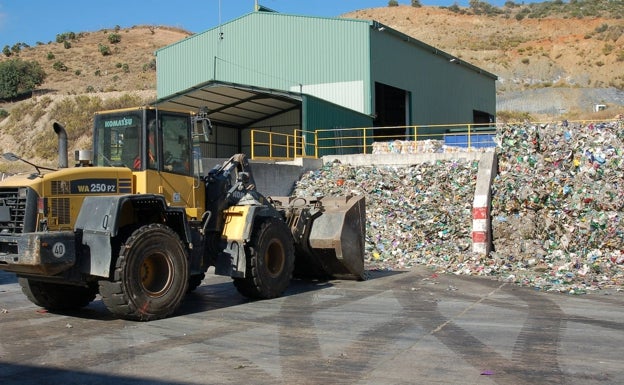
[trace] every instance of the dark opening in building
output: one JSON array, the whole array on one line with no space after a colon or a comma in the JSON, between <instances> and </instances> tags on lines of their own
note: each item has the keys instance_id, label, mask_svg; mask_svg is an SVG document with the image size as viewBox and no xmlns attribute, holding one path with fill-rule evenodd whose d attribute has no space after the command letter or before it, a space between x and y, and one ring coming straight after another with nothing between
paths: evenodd
<instances>
[{"instance_id":1,"label":"dark opening in building","mask_svg":"<svg viewBox=\"0 0 624 385\"><path fill-rule=\"evenodd\" d=\"M406 128L402 127L408 124L407 118L408 118L407 112L408 92L405 90L375 82L375 101L376 115L373 123L375 127L398 127L389 129L376 129L374 135L377 138L386 140L401 139L406 135Z\"/></svg>"},{"instance_id":2,"label":"dark opening in building","mask_svg":"<svg viewBox=\"0 0 624 385\"><path fill-rule=\"evenodd\" d=\"M494 122L494 116L486 112L477 110L473 110L473 123L476 124L486 124Z\"/></svg>"}]
</instances>

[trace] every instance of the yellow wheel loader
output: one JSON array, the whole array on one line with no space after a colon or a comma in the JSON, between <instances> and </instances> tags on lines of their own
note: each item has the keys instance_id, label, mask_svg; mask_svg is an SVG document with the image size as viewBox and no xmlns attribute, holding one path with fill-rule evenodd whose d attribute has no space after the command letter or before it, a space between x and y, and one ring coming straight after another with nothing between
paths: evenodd
<instances>
[{"instance_id":1,"label":"yellow wheel loader","mask_svg":"<svg viewBox=\"0 0 624 385\"><path fill-rule=\"evenodd\" d=\"M15 175L0 182L0 270L16 273L24 293L35 304L55 312L85 307L100 293L103 302L112 313L121 318L145 321L167 317L175 312L186 294L200 285L209 267L214 267L215 274L230 276L241 295L257 299L273 298L283 294L293 275L318 279L364 279L365 208L363 197L289 198L267 198L257 191L249 163L245 155L239 153L207 172L200 172L197 150L199 137L206 139L212 127L206 113L191 114L146 107L99 112L94 119L93 150L77 151L75 167L68 167L67 134L59 123L52 124L59 141L59 169L55 170L38 166L12 153L3 154L8 161L23 161L34 167L33 172Z\"/></svg>"}]
</instances>

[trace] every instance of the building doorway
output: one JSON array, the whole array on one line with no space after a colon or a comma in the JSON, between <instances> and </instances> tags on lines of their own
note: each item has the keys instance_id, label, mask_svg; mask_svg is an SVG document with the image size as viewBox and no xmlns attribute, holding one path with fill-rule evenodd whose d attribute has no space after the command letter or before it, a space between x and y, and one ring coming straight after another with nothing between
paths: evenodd
<instances>
[{"instance_id":1,"label":"building doorway","mask_svg":"<svg viewBox=\"0 0 624 385\"><path fill-rule=\"evenodd\" d=\"M374 136L381 140L389 140L404 139L406 135L409 135L408 129L403 126L409 125L409 116L408 112L409 98L409 92L405 90L380 83L375 83L375 103L376 115L373 123L375 127L398 127L396 128L381 128L375 130Z\"/></svg>"}]
</instances>

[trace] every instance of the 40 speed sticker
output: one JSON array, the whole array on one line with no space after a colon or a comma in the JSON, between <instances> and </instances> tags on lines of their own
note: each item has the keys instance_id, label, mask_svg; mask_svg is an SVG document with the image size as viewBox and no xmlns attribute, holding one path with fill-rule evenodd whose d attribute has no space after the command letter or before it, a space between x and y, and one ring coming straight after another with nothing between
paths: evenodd
<instances>
[{"instance_id":1,"label":"40 speed sticker","mask_svg":"<svg viewBox=\"0 0 624 385\"><path fill-rule=\"evenodd\" d=\"M58 242L53 245L52 250L53 255L57 258L61 258L65 255L66 251L66 248L64 244L60 242Z\"/></svg>"}]
</instances>

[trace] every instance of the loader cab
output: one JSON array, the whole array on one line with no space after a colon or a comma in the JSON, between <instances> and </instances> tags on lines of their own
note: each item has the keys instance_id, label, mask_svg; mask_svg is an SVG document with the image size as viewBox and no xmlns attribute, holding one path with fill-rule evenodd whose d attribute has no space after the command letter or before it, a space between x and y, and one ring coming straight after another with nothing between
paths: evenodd
<instances>
[{"instance_id":1,"label":"loader cab","mask_svg":"<svg viewBox=\"0 0 624 385\"><path fill-rule=\"evenodd\" d=\"M94 166L109 167L121 166L129 168L134 171L141 171L150 170L185 175L193 175L191 123L189 114L159 110L145 107L141 108L108 111L96 113L94 125Z\"/></svg>"},{"instance_id":2,"label":"loader cab","mask_svg":"<svg viewBox=\"0 0 624 385\"><path fill-rule=\"evenodd\" d=\"M132 170L132 182L131 193L136 194L158 194L164 196L168 205L185 208L189 218L199 218L204 210L204 193L192 157L193 136L191 114L157 109L150 107L136 108L101 112L97 113L94 120L93 167L124 167Z\"/></svg>"}]
</instances>

